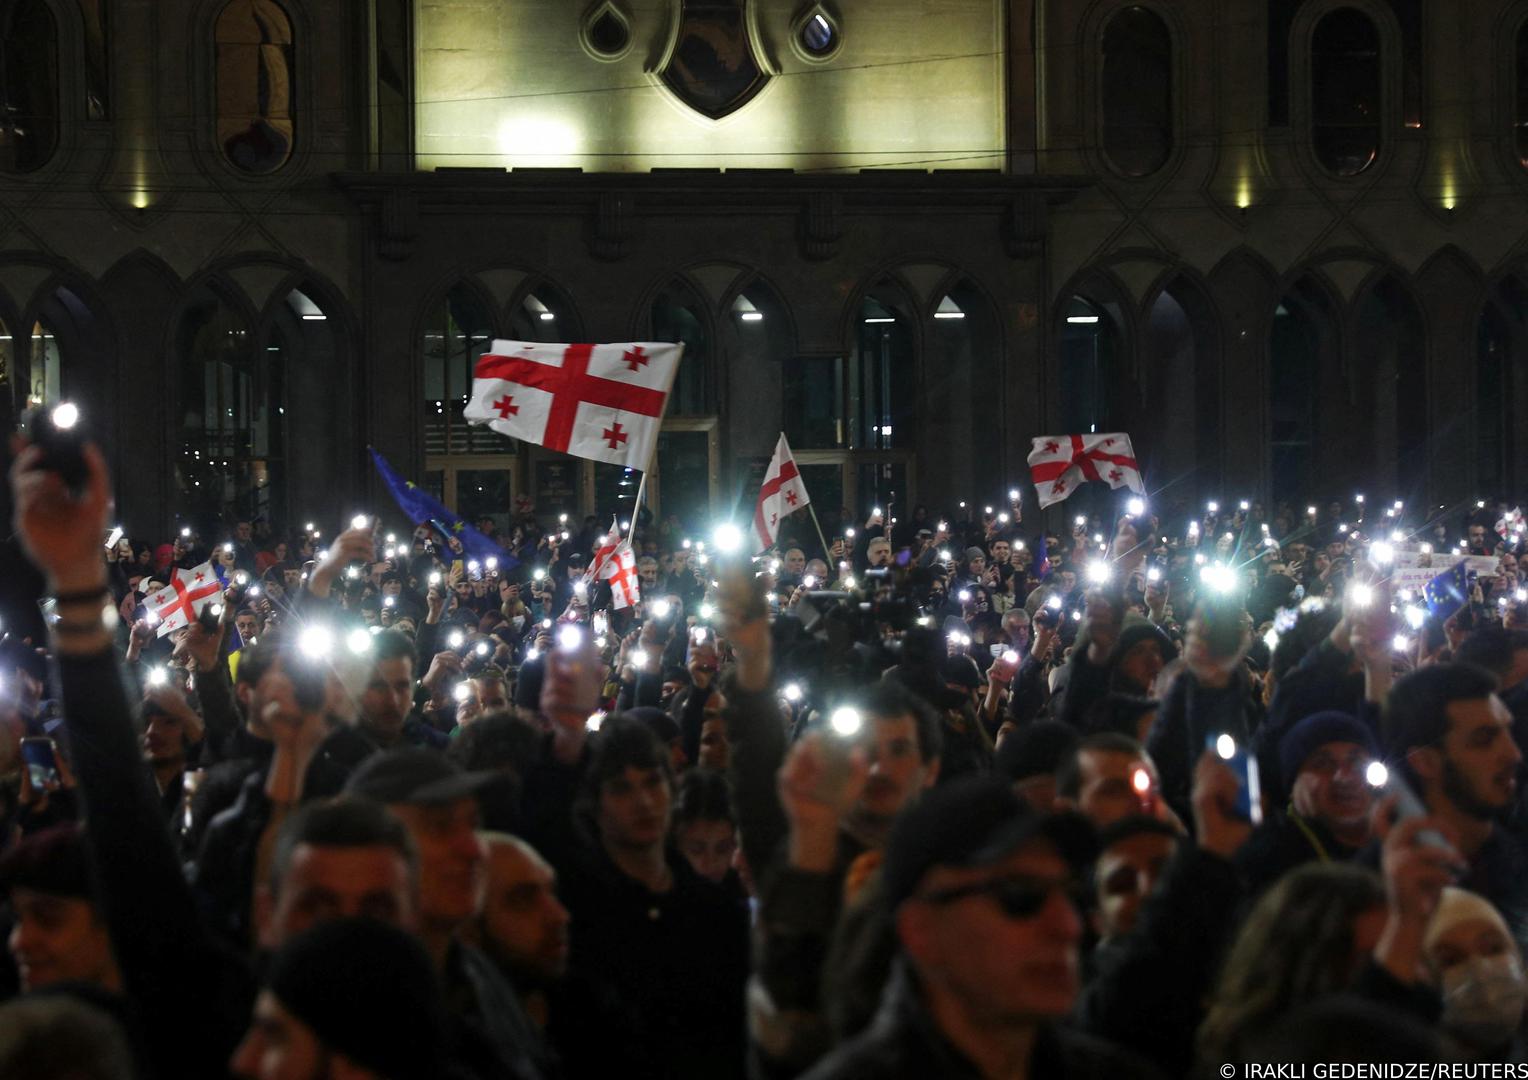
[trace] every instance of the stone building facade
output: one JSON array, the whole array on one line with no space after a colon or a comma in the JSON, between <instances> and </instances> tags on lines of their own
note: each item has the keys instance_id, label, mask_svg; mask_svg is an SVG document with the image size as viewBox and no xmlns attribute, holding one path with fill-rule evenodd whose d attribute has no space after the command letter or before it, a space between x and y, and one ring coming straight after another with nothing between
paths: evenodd
<instances>
[{"instance_id":1,"label":"stone building facade","mask_svg":"<svg viewBox=\"0 0 1528 1080\"><path fill-rule=\"evenodd\" d=\"M1309 0L431 0L0 0L0 345L6 409L70 396L112 449L124 524L146 534L186 520L264 514L283 524L338 516L379 495L364 449L369 443L466 513L507 514L518 496L573 514L620 507L637 478L465 429L459 415L473 360L494 340L684 340L688 348L649 485L653 505L695 524L738 506L784 429L823 505L990 503L1022 479L1031 436L1091 428L1131 432L1159 501L1186 507L1208 497L1371 496L1415 501L1516 493L1528 479L1528 446L1510 422L1528 403L1523 253L1528 216L1528 1Z\"/></svg>"}]
</instances>

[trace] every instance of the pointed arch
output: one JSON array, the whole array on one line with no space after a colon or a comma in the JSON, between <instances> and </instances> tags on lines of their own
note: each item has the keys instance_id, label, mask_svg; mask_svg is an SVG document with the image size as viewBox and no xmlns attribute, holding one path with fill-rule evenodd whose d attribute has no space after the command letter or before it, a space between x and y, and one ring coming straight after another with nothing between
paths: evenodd
<instances>
[{"instance_id":1,"label":"pointed arch","mask_svg":"<svg viewBox=\"0 0 1528 1080\"><path fill-rule=\"evenodd\" d=\"M1327 414L1333 402L1340 401L1341 305L1330 285L1315 271L1297 274L1285 286L1267 324L1270 495L1273 503L1294 503L1315 489L1318 475L1330 482L1331 475L1321 468L1330 445L1342 435ZM1350 467L1345 461L1337 469L1345 488Z\"/></svg>"},{"instance_id":2,"label":"pointed arch","mask_svg":"<svg viewBox=\"0 0 1528 1080\"><path fill-rule=\"evenodd\" d=\"M1393 482L1398 496L1409 502L1421 501L1428 470L1427 319L1410 285L1398 271L1377 270L1353 298L1351 322L1352 357L1358 410L1354 420L1369 426L1369 455L1377 480Z\"/></svg>"},{"instance_id":3,"label":"pointed arch","mask_svg":"<svg viewBox=\"0 0 1528 1080\"><path fill-rule=\"evenodd\" d=\"M1223 394L1224 342L1219 313L1203 279L1191 268L1180 266L1170 269L1147 295L1142 318L1143 421L1159 429L1136 450L1143 455L1153 489L1182 487L1171 496L1184 504L1212 496L1223 488L1221 403ZM1194 433L1191 439L1182 436L1187 430Z\"/></svg>"},{"instance_id":4,"label":"pointed arch","mask_svg":"<svg viewBox=\"0 0 1528 1080\"><path fill-rule=\"evenodd\" d=\"M540 342L583 342L587 337L582 319L569 291L548 275L535 274L527 277L514 292L502 315L510 339Z\"/></svg>"}]
</instances>

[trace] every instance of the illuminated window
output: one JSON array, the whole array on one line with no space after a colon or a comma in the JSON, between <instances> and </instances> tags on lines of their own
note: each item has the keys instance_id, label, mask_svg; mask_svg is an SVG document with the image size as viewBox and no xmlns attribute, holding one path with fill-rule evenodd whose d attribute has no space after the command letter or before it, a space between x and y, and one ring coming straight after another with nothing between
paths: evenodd
<instances>
[{"instance_id":1,"label":"illuminated window","mask_svg":"<svg viewBox=\"0 0 1528 1080\"><path fill-rule=\"evenodd\" d=\"M425 327L421 346L425 383L424 392L426 453L432 456L454 454L514 453L515 442L483 426L467 426L462 414L471 393L474 369L478 358L489 350L493 334L488 309L474 291L461 284L452 289Z\"/></svg>"},{"instance_id":2,"label":"illuminated window","mask_svg":"<svg viewBox=\"0 0 1528 1080\"><path fill-rule=\"evenodd\" d=\"M1126 7L1108 23L1103 39L1102 102L1104 149L1112 165L1127 176L1140 177L1154 173L1165 164L1173 149L1173 59L1171 38L1166 24L1158 15L1142 6Z\"/></svg>"},{"instance_id":3,"label":"illuminated window","mask_svg":"<svg viewBox=\"0 0 1528 1080\"><path fill-rule=\"evenodd\" d=\"M254 174L268 174L280 168L290 157L293 149L295 85L293 39L290 20L280 5L271 0L232 0L223 10L216 23L217 140L226 158L240 170Z\"/></svg>"},{"instance_id":4,"label":"illuminated window","mask_svg":"<svg viewBox=\"0 0 1528 1080\"><path fill-rule=\"evenodd\" d=\"M43 166L52 156L59 140L59 49L57 24L45 0L21 0L0 7L0 171L28 172Z\"/></svg>"},{"instance_id":5,"label":"illuminated window","mask_svg":"<svg viewBox=\"0 0 1528 1080\"><path fill-rule=\"evenodd\" d=\"M285 441L285 347L277 334L266 340L259 340L240 314L213 291L204 288L193 300L182 319L177 336L180 444L175 469L183 505L198 517L251 517L272 512L272 496L284 493Z\"/></svg>"},{"instance_id":6,"label":"illuminated window","mask_svg":"<svg viewBox=\"0 0 1528 1080\"><path fill-rule=\"evenodd\" d=\"M1355 176L1367 169L1378 157L1381 135L1381 53L1377 28L1367 16L1355 9L1344 8L1332 11L1317 23L1312 39L1311 80L1312 149L1321 165L1338 176Z\"/></svg>"},{"instance_id":7,"label":"illuminated window","mask_svg":"<svg viewBox=\"0 0 1528 1080\"><path fill-rule=\"evenodd\" d=\"M30 356L31 371L28 392L28 404L47 405L62 401L61 380L61 356L59 342L51 327L40 321L33 326Z\"/></svg>"}]
</instances>

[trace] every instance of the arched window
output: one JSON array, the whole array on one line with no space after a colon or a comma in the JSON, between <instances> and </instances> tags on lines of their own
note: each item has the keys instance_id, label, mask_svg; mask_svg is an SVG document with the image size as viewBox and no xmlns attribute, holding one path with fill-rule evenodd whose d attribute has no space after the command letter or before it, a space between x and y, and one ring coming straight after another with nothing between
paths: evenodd
<instances>
[{"instance_id":1,"label":"arched window","mask_svg":"<svg viewBox=\"0 0 1528 1080\"><path fill-rule=\"evenodd\" d=\"M711 390L708 377L712 350L708 327L703 317L704 308L688 289L677 284L660 293L652 309L653 340L667 342L682 342L685 348L667 409L668 416L695 416L711 414Z\"/></svg>"},{"instance_id":2,"label":"arched window","mask_svg":"<svg viewBox=\"0 0 1528 1080\"><path fill-rule=\"evenodd\" d=\"M427 455L513 453L514 442L484 426L469 427L462 416L470 396L475 363L491 346L492 327L488 309L476 292L462 284L453 288L425 328L421 345L425 384L425 434Z\"/></svg>"},{"instance_id":3,"label":"arched window","mask_svg":"<svg viewBox=\"0 0 1528 1080\"><path fill-rule=\"evenodd\" d=\"M570 303L560 292L548 284L543 283L525 297L512 313L509 329L512 340L555 343L580 341L582 337L575 321Z\"/></svg>"},{"instance_id":4,"label":"arched window","mask_svg":"<svg viewBox=\"0 0 1528 1080\"><path fill-rule=\"evenodd\" d=\"M59 42L56 21L45 0L17 0L0 4L0 170L19 173L37 170L52 157L59 140Z\"/></svg>"},{"instance_id":5,"label":"arched window","mask_svg":"<svg viewBox=\"0 0 1528 1080\"><path fill-rule=\"evenodd\" d=\"M61 374L62 363L59 342L52 328L39 321L33 325L30 355L30 374L27 398L30 405L50 405L62 401Z\"/></svg>"},{"instance_id":6,"label":"arched window","mask_svg":"<svg viewBox=\"0 0 1528 1080\"><path fill-rule=\"evenodd\" d=\"M1339 176L1354 176L1366 170L1377 158L1381 143L1382 64L1378 29L1368 16L1352 8L1339 8L1327 14L1317 23L1311 41L1311 96L1312 148L1322 167Z\"/></svg>"},{"instance_id":7,"label":"arched window","mask_svg":"<svg viewBox=\"0 0 1528 1080\"><path fill-rule=\"evenodd\" d=\"M1528 169L1528 19L1519 28L1516 39L1516 56L1515 77L1516 85L1514 126L1516 151L1521 165Z\"/></svg>"},{"instance_id":8,"label":"arched window","mask_svg":"<svg viewBox=\"0 0 1528 1080\"><path fill-rule=\"evenodd\" d=\"M232 0L219 15L215 26L217 111L217 140L226 158L238 169L253 174L268 174L283 166L293 151L295 86L293 37L290 19L276 0Z\"/></svg>"},{"instance_id":9,"label":"arched window","mask_svg":"<svg viewBox=\"0 0 1528 1080\"><path fill-rule=\"evenodd\" d=\"M1066 308L1059 336L1063 425L1067 433L1088 433L1115 430L1117 418L1115 396L1119 330L1111 313L1101 306L1081 296L1074 295Z\"/></svg>"},{"instance_id":10,"label":"arched window","mask_svg":"<svg viewBox=\"0 0 1528 1080\"><path fill-rule=\"evenodd\" d=\"M1102 107L1104 151L1112 165L1126 176L1145 177L1164 166L1173 149L1173 62L1171 34L1161 17L1145 7L1131 5L1113 17L1104 31L1102 49Z\"/></svg>"},{"instance_id":11,"label":"arched window","mask_svg":"<svg viewBox=\"0 0 1528 1080\"><path fill-rule=\"evenodd\" d=\"M280 340L259 341L242 315L212 290L204 287L193 299L182 318L177 336L180 442L176 471L183 501L197 519L271 516L273 492L284 491L285 443L285 353Z\"/></svg>"},{"instance_id":12,"label":"arched window","mask_svg":"<svg viewBox=\"0 0 1528 1080\"><path fill-rule=\"evenodd\" d=\"M1334 355L1334 316L1326 294L1303 279L1281 299L1275 311L1269 338L1269 398L1272 496L1274 503L1296 503L1310 495L1319 419L1317 408L1321 399L1319 376L1324 360Z\"/></svg>"},{"instance_id":13,"label":"arched window","mask_svg":"<svg viewBox=\"0 0 1528 1080\"><path fill-rule=\"evenodd\" d=\"M1478 322L1476 349L1477 374L1476 385L1476 490L1492 500L1507 497L1507 461L1511 426L1507 423L1508 405L1512 399L1512 388L1509 382L1512 351L1512 325L1496 302L1487 304Z\"/></svg>"},{"instance_id":14,"label":"arched window","mask_svg":"<svg viewBox=\"0 0 1528 1080\"><path fill-rule=\"evenodd\" d=\"M862 302L855 350L850 356L846 384L851 425L849 445L851 449L873 450L901 449L913 446L916 391L913 325L904 296L885 284L873 290Z\"/></svg>"},{"instance_id":15,"label":"arched window","mask_svg":"<svg viewBox=\"0 0 1528 1080\"><path fill-rule=\"evenodd\" d=\"M1425 339L1421 315L1410 291L1393 277L1387 276L1365 295L1354 313L1354 339L1363 343L1362 363L1370 366L1363 388L1372 394L1367 411L1373 422L1373 443L1377 477L1388 471L1395 479L1397 495L1412 502L1421 497L1427 469L1428 408Z\"/></svg>"}]
</instances>

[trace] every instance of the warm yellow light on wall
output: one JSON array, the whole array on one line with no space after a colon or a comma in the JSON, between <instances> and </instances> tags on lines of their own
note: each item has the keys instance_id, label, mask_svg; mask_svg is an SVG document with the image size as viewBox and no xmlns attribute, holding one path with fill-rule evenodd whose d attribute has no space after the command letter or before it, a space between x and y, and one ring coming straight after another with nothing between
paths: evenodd
<instances>
[{"instance_id":1,"label":"warm yellow light on wall","mask_svg":"<svg viewBox=\"0 0 1528 1080\"><path fill-rule=\"evenodd\" d=\"M1454 178L1451 174L1445 174L1442 192L1442 204L1445 210L1453 211L1457 204L1457 193Z\"/></svg>"},{"instance_id":2,"label":"warm yellow light on wall","mask_svg":"<svg viewBox=\"0 0 1528 1080\"><path fill-rule=\"evenodd\" d=\"M1252 195L1250 181L1249 179L1243 179L1238 186L1236 196L1236 204L1239 209L1244 210L1248 209L1252 202Z\"/></svg>"},{"instance_id":3,"label":"warm yellow light on wall","mask_svg":"<svg viewBox=\"0 0 1528 1080\"><path fill-rule=\"evenodd\" d=\"M143 189L135 189L132 194L131 203L137 209L142 210L147 208L150 203L149 193Z\"/></svg>"},{"instance_id":4,"label":"warm yellow light on wall","mask_svg":"<svg viewBox=\"0 0 1528 1080\"><path fill-rule=\"evenodd\" d=\"M497 142L500 153L512 164L551 165L565 163L567 159L577 155L582 148L581 132L572 125L554 118L533 116L510 116L501 121L497 130Z\"/></svg>"}]
</instances>

